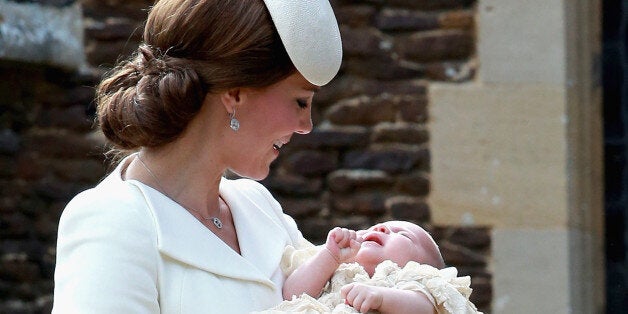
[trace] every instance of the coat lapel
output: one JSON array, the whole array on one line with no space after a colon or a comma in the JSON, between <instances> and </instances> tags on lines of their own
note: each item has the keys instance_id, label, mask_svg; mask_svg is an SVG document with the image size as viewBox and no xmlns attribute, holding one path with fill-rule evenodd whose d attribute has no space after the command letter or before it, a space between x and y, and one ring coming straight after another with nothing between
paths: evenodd
<instances>
[{"instance_id":1,"label":"coat lapel","mask_svg":"<svg viewBox=\"0 0 628 314\"><path fill-rule=\"evenodd\" d=\"M245 258L245 253L242 257L234 251L177 203L164 195L138 181L128 180L140 188L153 214L157 228L157 238L158 248L161 253L181 262L214 274L221 276L251 281L256 281L269 286L274 289L276 287L266 274L260 271L255 264L260 260ZM244 251L243 244L248 237L244 232L238 231L238 235L242 252ZM241 227L238 223L237 230L248 227L248 224ZM247 251L252 249L246 244ZM240 239L241 235L245 239Z\"/></svg>"},{"instance_id":2,"label":"coat lapel","mask_svg":"<svg viewBox=\"0 0 628 314\"><path fill-rule=\"evenodd\" d=\"M285 228L283 220L283 214L279 205L274 199L270 199L254 186L259 183L243 180L228 180L223 178L221 182L220 193L230 206L237 231L241 254L247 260L252 262L258 270L267 278L271 278L279 268L280 261L286 245L292 243Z\"/></svg>"}]
</instances>

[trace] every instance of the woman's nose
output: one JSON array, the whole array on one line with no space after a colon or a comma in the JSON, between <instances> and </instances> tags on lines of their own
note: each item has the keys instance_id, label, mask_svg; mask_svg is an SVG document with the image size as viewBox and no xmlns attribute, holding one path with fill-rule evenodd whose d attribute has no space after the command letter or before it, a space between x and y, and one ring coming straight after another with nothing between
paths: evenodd
<instances>
[{"instance_id":1,"label":"woman's nose","mask_svg":"<svg viewBox=\"0 0 628 314\"><path fill-rule=\"evenodd\" d=\"M311 132L313 128L313 125L311 115L311 110L312 109L308 108L306 113L304 113L301 117L299 121L298 129L295 132L299 134L307 134Z\"/></svg>"}]
</instances>

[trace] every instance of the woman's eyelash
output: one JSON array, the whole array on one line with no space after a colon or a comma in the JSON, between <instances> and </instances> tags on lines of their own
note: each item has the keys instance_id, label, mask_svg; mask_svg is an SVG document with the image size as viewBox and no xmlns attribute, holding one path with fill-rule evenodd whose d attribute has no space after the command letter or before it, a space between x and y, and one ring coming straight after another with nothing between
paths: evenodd
<instances>
[{"instance_id":1,"label":"woman's eyelash","mask_svg":"<svg viewBox=\"0 0 628 314\"><path fill-rule=\"evenodd\" d=\"M308 107L308 102L304 100L297 100L297 103L300 108L304 109Z\"/></svg>"}]
</instances>

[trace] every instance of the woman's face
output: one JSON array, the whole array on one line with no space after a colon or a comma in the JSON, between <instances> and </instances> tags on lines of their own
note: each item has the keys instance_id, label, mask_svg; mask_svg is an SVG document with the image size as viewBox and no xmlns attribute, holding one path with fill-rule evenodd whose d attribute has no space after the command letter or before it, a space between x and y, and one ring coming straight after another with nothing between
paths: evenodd
<instances>
[{"instance_id":1,"label":"woman's face","mask_svg":"<svg viewBox=\"0 0 628 314\"><path fill-rule=\"evenodd\" d=\"M358 263L363 266L368 273L372 275L377 265L386 260L391 260L401 267L404 267L408 261L420 261L421 257L426 255L423 245L422 237L426 236L423 229L411 223L400 221L390 221L392 222L381 223L373 226L369 229L357 232L363 241L359 250L354 259Z\"/></svg>"},{"instance_id":2,"label":"woman's face","mask_svg":"<svg viewBox=\"0 0 628 314\"><path fill-rule=\"evenodd\" d=\"M240 121L240 129L231 135L233 144L227 144L236 150L231 151L229 162L230 169L240 175L258 180L264 179L268 175L270 163L278 157L283 145L287 144L294 133L307 134L312 130L311 111L312 98L318 87L309 82L298 72L271 86L261 89L244 88L239 91L239 104L235 107L236 113L235 117Z\"/></svg>"}]
</instances>

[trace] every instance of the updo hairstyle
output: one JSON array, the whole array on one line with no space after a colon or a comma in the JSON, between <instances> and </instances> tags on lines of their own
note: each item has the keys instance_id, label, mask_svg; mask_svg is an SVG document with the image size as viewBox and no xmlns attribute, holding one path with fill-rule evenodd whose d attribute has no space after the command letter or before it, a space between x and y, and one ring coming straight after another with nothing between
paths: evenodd
<instances>
[{"instance_id":1,"label":"updo hairstyle","mask_svg":"<svg viewBox=\"0 0 628 314\"><path fill-rule=\"evenodd\" d=\"M238 87L263 88L282 80L296 71L286 52L262 0L159 0L149 13L144 32L144 41L130 58L118 64L97 87L97 108L98 122L105 136L117 150L136 150L142 147L157 147L175 140L182 132L201 107L206 94L219 92Z\"/></svg>"}]
</instances>

